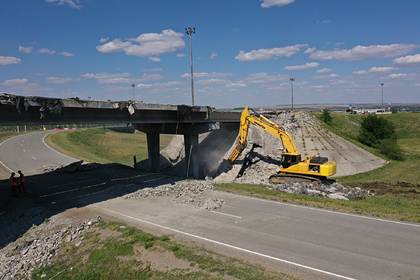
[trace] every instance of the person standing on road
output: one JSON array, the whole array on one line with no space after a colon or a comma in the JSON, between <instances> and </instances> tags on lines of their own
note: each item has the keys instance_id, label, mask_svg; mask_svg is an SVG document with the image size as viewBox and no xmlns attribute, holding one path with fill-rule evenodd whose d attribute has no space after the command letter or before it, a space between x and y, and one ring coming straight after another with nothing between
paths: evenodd
<instances>
[{"instance_id":1,"label":"person standing on road","mask_svg":"<svg viewBox=\"0 0 420 280\"><path fill-rule=\"evenodd\" d=\"M25 182L25 177L23 173L22 173L20 169L18 172L20 174L20 178L18 188L20 194L21 192L21 188L25 194L26 192L24 184Z\"/></svg>"},{"instance_id":2,"label":"person standing on road","mask_svg":"<svg viewBox=\"0 0 420 280\"><path fill-rule=\"evenodd\" d=\"M10 181L12 193L12 197L18 197L17 192L17 180L14 176L16 175L14 174L16 173L12 172L10 177Z\"/></svg>"}]
</instances>

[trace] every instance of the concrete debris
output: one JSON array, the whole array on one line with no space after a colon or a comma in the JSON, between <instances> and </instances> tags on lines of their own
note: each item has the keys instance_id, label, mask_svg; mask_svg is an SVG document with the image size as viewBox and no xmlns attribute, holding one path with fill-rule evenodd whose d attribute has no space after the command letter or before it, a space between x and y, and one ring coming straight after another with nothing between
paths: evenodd
<instances>
[{"instance_id":1,"label":"concrete debris","mask_svg":"<svg viewBox=\"0 0 420 280\"><path fill-rule=\"evenodd\" d=\"M65 166L61 164L55 165L49 165L43 166L37 170L40 171L38 172L45 173L49 172L64 173L73 173L79 171L83 171L90 170L98 168L100 164L96 163L87 163L82 160L70 164Z\"/></svg>"},{"instance_id":2,"label":"concrete debris","mask_svg":"<svg viewBox=\"0 0 420 280\"><path fill-rule=\"evenodd\" d=\"M161 185L154 188L144 188L137 191L123 196L124 199L139 199L156 196L167 196L172 198L173 203L180 207L198 211L210 211L221 208L226 202L222 199L214 198L209 194L213 193L214 187L210 182L204 181L183 181L170 184Z\"/></svg>"},{"instance_id":3,"label":"concrete debris","mask_svg":"<svg viewBox=\"0 0 420 280\"><path fill-rule=\"evenodd\" d=\"M32 279L31 274L34 269L38 267L45 267L51 261L53 257L59 255L60 245L64 242L73 242L76 247L82 244L82 240L79 236L87 231L93 224L101 219L101 216L96 216L91 219L80 222L76 222L68 218L65 218L59 215L51 216L49 221L33 227L22 237L11 243L4 248L0 250L0 280L19 279Z\"/></svg>"},{"instance_id":4,"label":"concrete debris","mask_svg":"<svg viewBox=\"0 0 420 280\"><path fill-rule=\"evenodd\" d=\"M271 187L266 188L284 192L288 193L309 195L310 196L328 198L346 200L360 198L362 198L367 195L372 195L369 190L364 190L360 188L350 188L336 182L332 184L325 183L323 184L316 184L298 183L294 182L292 183L288 183L275 185L271 185Z\"/></svg>"}]
</instances>

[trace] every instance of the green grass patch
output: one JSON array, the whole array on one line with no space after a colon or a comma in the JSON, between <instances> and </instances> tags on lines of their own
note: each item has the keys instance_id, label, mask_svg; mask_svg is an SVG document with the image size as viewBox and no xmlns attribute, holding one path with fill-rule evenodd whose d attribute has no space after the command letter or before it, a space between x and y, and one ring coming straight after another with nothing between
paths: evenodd
<instances>
[{"instance_id":1,"label":"green grass patch","mask_svg":"<svg viewBox=\"0 0 420 280\"><path fill-rule=\"evenodd\" d=\"M336 180L342 183L349 183L372 182L378 181L390 183L407 182L413 184L420 184L420 172L418 172L420 165L420 113L410 113L388 114L382 116L393 124L398 137L397 144L397 148L402 149L404 156L404 161L398 161L390 160L377 149L361 144L358 140L358 136L360 128L360 122L364 115L356 115L335 113L331 113L332 121L330 125L322 124L326 129L330 130L341 137L372 153L389 161L389 163L382 167L372 171L356 175L341 177ZM318 118L322 113L312 113Z\"/></svg>"},{"instance_id":2,"label":"green grass patch","mask_svg":"<svg viewBox=\"0 0 420 280\"><path fill-rule=\"evenodd\" d=\"M416 188L413 193L413 187L408 186L406 191L399 190L391 187L385 195L366 196L365 198L346 201L326 198L321 198L298 194L291 194L280 192L275 190L271 190L266 186L262 185L227 183L222 184L215 184L215 188L218 190L232 193L285 202L304 205L308 206L359 214L367 215L414 222L420 222L420 188ZM379 187L384 184L378 183Z\"/></svg>"},{"instance_id":3,"label":"green grass patch","mask_svg":"<svg viewBox=\"0 0 420 280\"><path fill-rule=\"evenodd\" d=\"M137 162L148 158L147 143L146 134L141 132L135 134L119 133L110 130L99 128L93 128L91 129L84 129L60 132L51 134L47 137L47 141L53 148L70 156L81 159L88 162L107 163L118 163L130 166L134 164L133 156L136 156ZM160 135L160 148L162 149L166 147L173 137L166 135Z\"/></svg>"},{"instance_id":4,"label":"green grass patch","mask_svg":"<svg viewBox=\"0 0 420 280\"><path fill-rule=\"evenodd\" d=\"M32 273L32 279L38 279L224 279L226 275L232 276L238 279L297 279L285 274L268 271L264 267L256 265L234 258L224 256L190 243L179 244L170 240L169 236L164 235L159 238L136 228L127 226L122 223L100 221L93 230L99 229L120 232L120 236L101 239L100 234L91 231L85 234L83 246L77 247L65 243L64 247L71 247L66 252L61 254L49 265L37 267ZM136 248L142 247L148 242L153 242L153 248L148 247L144 250L155 250L155 252L172 252L175 257L189 261L189 268L177 268L165 271L153 270L150 264L141 260L141 255Z\"/></svg>"}]
</instances>

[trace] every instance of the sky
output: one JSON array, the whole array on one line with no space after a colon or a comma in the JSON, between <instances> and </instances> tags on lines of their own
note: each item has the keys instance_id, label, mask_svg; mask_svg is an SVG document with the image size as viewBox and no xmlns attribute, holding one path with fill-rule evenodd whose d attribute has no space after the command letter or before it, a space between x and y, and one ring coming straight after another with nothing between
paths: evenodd
<instances>
[{"instance_id":1,"label":"sky","mask_svg":"<svg viewBox=\"0 0 420 280\"><path fill-rule=\"evenodd\" d=\"M287 105L292 103L292 77L293 79L293 104L337 104L380 103L399 103L420 103L420 0L212 0L152 0L3 0L0 4L0 93L61 98L78 97L82 99L123 101L135 99L148 103L192 105L191 78L191 45L193 58L194 104L215 107L219 109L246 106L260 106ZM195 28L195 33L186 35L185 28Z\"/></svg>"}]
</instances>

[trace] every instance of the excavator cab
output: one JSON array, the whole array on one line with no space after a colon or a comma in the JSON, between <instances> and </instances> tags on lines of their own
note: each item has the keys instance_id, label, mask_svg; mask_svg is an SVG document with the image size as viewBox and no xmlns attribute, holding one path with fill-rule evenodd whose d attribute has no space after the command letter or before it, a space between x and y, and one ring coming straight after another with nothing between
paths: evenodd
<instances>
[{"instance_id":1,"label":"excavator cab","mask_svg":"<svg viewBox=\"0 0 420 280\"><path fill-rule=\"evenodd\" d=\"M290 166L298 164L300 161L301 163L301 155L283 154L281 160L281 164L283 167L284 168L289 168Z\"/></svg>"}]
</instances>

